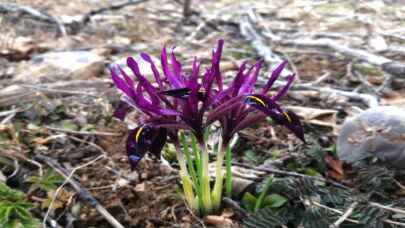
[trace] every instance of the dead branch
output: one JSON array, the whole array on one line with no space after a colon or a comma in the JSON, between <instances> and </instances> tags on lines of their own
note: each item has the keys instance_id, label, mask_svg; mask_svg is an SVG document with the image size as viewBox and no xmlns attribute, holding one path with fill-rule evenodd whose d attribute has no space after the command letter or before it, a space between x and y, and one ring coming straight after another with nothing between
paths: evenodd
<instances>
[{"instance_id":1,"label":"dead branch","mask_svg":"<svg viewBox=\"0 0 405 228\"><path fill-rule=\"evenodd\" d=\"M236 162L232 162L232 165L246 168L267 173L279 174L280 175L296 177L301 178L308 178L313 180L320 181L327 183L343 189L350 190L350 188L344 185L334 181L320 177L313 176L309 176L307 175L294 172L279 170L280 169L266 168L262 168L254 167L250 165Z\"/></svg>"},{"instance_id":2,"label":"dead branch","mask_svg":"<svg viewBox=\"0 0 405 228\"><path fill-rule=\"evenodd\" d=\"M189 16L190 18L191 12L191 0L184 0L183 7L183 17L185 21L188 20Z\"/></svg>"},{"instance_id":3,"label":"dead branch","mask_svg":"<svg viewBox=\"0 0 405 228\"><path fill-rule=\"evenodd\" d=\"M311 47L316 48L324 48L331 49L346 56L364 61L379 67L384 71L390 74L401 78L405 78L405 64L390 59L382 56L367 52L367 51L350 47L340 44L333 40L328 38L312 39L304 37L296 38L293 39L282 37L273 33L270 29L266 29L266 33L261 33L256 26L258 19L253 9L249 9L241 16L240 28L241 34L251 41L253 45L260 55L264 57L268 61L277 60L278 58L265 43L264 38L265 37L269 39L274 43L289 46Z\"/></svg>"},{"instance_id":4,"label":"dead branch","mask_svg":"<svg viewBox=\"0 0 405 228\"><path fill-rule=\"evenodd\" d=\"M88 95L95 90L99 90L104 89L112 82L108 80L75 80L73 81L64 81L52 83L43 83L40 87L32 85L14 85L4 88L0 92L0 106L6 106L14 104L20 102L25 102L35 100L42 95L56 96L54 95ZM39 89L41 92L37 93ZM92 96L96 96L93 93Z\"/></svg>"},{"instance_id":5,"label":"dead branch","mask_svg":"<svg viewBox=\"0 0 405 228\"><path fill-rule=\"evenodd\" d=\"M122 134L110 132L101 132L93 131L95 132L81 131L76 131L64 129L56 128L48 126L45 126L44 128L49 130L66 133L78 135L90 135L107 136L121 136Z\"/></svg>"},{"instance_id":6,"label":"dead branch","mask_svg":"<svg viewBox=\"0 0 405 228\"><path fill-rule=\"evenodd\" d=\"M55 160L46 156L41 154L38 154L34 157L46 163L61 175L65 178L65 182L59 187L55 194L54 199L62 187L68 183L73 187L78 194L80 198L84 201L88 203L96 209L110 224L112 226L116 228L124 228L124 226L115 219L96 199L92 196L90 192L86 189L78 182L72 179L73 175L77 170L85 167L92 164L97 161L101 159L105 158L105 154L101 155L87 163L79 166L75 168L70 172L63 167ZM49 214L49 209L44 219L45 221ZM53 207L49 206L50 210Z\"/></svg>"},{"instance_id":7,"label":"dead branch","mask_svg":"<svg viewBox=\"0 0 405 228\"><path fill-rule=\"evenodd\" d=\"M17 12L28 15L38 20L54 24L58 27L58 35L66 36L66 30L63 23L58 19L55 17L28 6L15 4L13 3L0 3L0 13Z\"/></svg>"},{"instance_id":8,"label":"dead branch","mask_svg":"<svg viewBox=\"0 0 405 228\"><path fill-rule=\"evenodd\" d=\"M262 34L258 30L253 24L254 21L258 21L253 10L248 10L245 14L241 15L241 19L239 24L239 28L241 33L251 44L255 49L259 56L263 57L266 62L274 63L272 64L277 65L283 61L281 57L273 52L270 46L266 44ZM286 75L292 74L290 73L292 72L284 68L283 73Z\"/></svg>"},{"instance_id":9,"label":"dead branch","mask_svg":"<svg viewBox=\"0 0 405 228\"><path fill-rule=\"evenodd\" d=\"M317 207L322 208L329 211L342 215L345 213L341 211L330 207L326 206L314 201L311 201L310 204ZM385 219L382 221L388 224L397 225L395 226L405 227L405 224L403 223L402 223L388 219ZM352 223L356 224L360 224L360 221L348 218L345 219L345 220Z\"/></svg>"},{"instance_id":10,"label":"dead branch","mask_svg":"<svg viewBox=\"0 0 405 228\"><path fill-rule=\"evenodd\" d=\"M92 16L103 13L107 11L118 10L123 8L127 6L133 5L141 3L148 1L149 0L126 0L128 1L123 1L116 3L114 3L106 7L103 7L98 9L92 10L83 15L83 16L80 21L77 21L81 24L86 24L89 22L90 22Z\"/></svg>"},{"instance_id":11,"label":"dead branch","mask_svg":"<svg viewBox=\"0 0 405 228\"><path fill-rule=\"evenodd\" d=\"M330 94L330 96L335 95L347 97L355 101L359 101L364 103L365 104L369 107L375 107L379 105L379 102L377 97L369 94L364 94L356 92L350 91L346 91L325 87L320 87L314 86L310 83L306 83L304 84L296 85L292 88L296 89L300 89L313 90L321 92L321 93Z\"/></svg>"},{"instance_id":12,"label":"dead branch","mask_svg":"<svg viewBox=\"0 0 405 228\"><path fill-rule=\"evenodd\" d=\"M329 228L336 228L340 227L341 224L346 220L347 220L348 216L349 218L352 213L353 213L354 209L358 204L358 202L353 202L348 208L338 220L329 226Z\"/></svg>"},{"instance_id":13,"label":"dead branch","mask_svg":"<svg viewBox=\"0 0 405 228\"><path fill-rule=\"evenodd\" d=\"M225 205L228 205L226 206L233 208L231 209L235 210L235 212L240 214L242 218L243 217L247 217L249 214L246 210L239 206L238 202L236 202L230 198L226 197L224 197L223 201Z\"/></svg>"},{"instance_id":14,"label":"dead branch","mask_svg":"<svg viewBox=\"0 0 405 228\"><path fill-rule=\"evenodd\" d=\"M353 48L340 44L333 40L325 38L313 40L309 39L305 39L301 38L301 39L290 40L286 39L279 39L280 44L285 45L291 45L305 47L328 48L333 50L346 56L364 61L379 67L384 71L388 73L401 78L405 78L405 64L392 60L382 56L367 52L367 51L360 49Z\"/></svg>"}]
</instances>

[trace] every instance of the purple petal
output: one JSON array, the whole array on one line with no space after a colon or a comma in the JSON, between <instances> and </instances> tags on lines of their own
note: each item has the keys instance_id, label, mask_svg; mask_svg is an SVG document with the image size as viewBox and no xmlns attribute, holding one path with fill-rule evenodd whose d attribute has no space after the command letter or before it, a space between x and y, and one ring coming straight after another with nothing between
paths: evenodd
<instances>
[{"instance_id":1,"label":"purple petal","mask_svg":"<svg viewBox=\"0 0 405 228\"><path fill-rule=\"evenodd\" d=\"M241 103L241 102L244 97L245 96L235 96L237 97L233 97L223 103L219 105L213 110L211 111L207 117L207 122L212 122L220 116L232 109L242 104Z\"/></svg>"},{"instance_id":2,"label":"purple petal","mask_svg":"<svg viewBox=\"0 0 405 228\"><path fill-rule=\"evenodd\" d=\"M266 118L266 115L261 113L254 113L251 115L249 115L241 121L234 127L230 133L228 133L230 138L231 138L231 136L240 131Z\"/></svg>"},{"instance_id":3,"label":"purple petal","mask_svg":"<svg viewBox=\"0 0 405 228\"><path fill-rule=\"evenodd\" d=\"M273 100L262 95L257 95L253 95L247 96L246 103L248 103L250 106L259 110L271 117L275 122L286 127L290 130L299 138L305 143L303 128L300 121L298 116L294 113L290 111L286 111L282 110L280 106L275 102Z\"/></svg>"},{"instance_id":4,"label":"purple petal","mask_svg":"<svg viewBox=\"0 0 405 228\"><path fill-rule=\"evenodd\" d=\"M155 79L158 84L160 89L162 90L163 88L163 83L161 78L160 75L159 71L158 71L156 66L151 57L146 53L141 53L141 57L147 62L150 63L152 71L154 75Z\"/></svg>"},{"instance_id":5,"label":"purple petal","mask_svg":"<svg viewBox=\"0 0 405 228\"><path fill-rule=\"evenodd\" d=\"M158 158L162 157L161 156L161 152L166 142L167 138L167 130L164 128L159 128L157 129L152 142L149 148L149 151Z\"/></svg>"},{"instance_id":6,"label":"purple petal","mask_svg":"<svg viewBox=\"0 0 405 228\"><path fill-rule=\"evenodd\" d=\"M152 85L141 73L139 69L139 67L137 63L132 57L128 57L127 60L127 64L131 69L135 75L139 80L142 86L144 86L146 91L149 95L152 100L152 103L156 104L159 103L159 100L156 89L152 86Z\"/></svg>"},{"instance_id":7,"label":"purple petal","mask_svg":"<svg viewBox=\"0 0 405 228\"><path fill-rule=\"evenodd\" d=\"M129 87L127 83L122 79L119 76L116 71L117 69L114 67L110 69L111 74L113 82L114 82L115 86L123 92L129 97L134 97L135 95L133 88ZM119 66L118 68L120 69Z\"/></svg>"},{"instance_id":8,"label":"purple petal","mask_svg":"<svg viewBox=\"0 0 405 228\"><path fill-rule=\"evenodd\" d=\"M140 128L141 127L137 127L137 128L130 130L127 140L126 145L127 154L129 162L131 166L131 169L134 170L137 166L139 162L144 156L145 155L147 150L147 146L142 143L138 143L135 141L137 132Z\"/></svg>"},{"instance_id":9,"label":"purple petal","mask_svg":"<svg viewBox=\"0 0 405 228\"><path fill-rule=\"evenodd\" d=\"M164 47L161 54L161 62L163 71L169 82L170 83L172 88L179 88L184 87L181 82L179 78L170 70L167 58L167 55L166 48Z\"/></svg>"},{"instance_id":10,"label":"purple petal","mask_svg":"<svg viewBox=\"0 0 405 228\"><path fill-rule=\"evenodd\" d=\"M287 61L283 61L275 70L273 70L270 78L264 88L262 89L261 94L266 94L271 88L274 83L280 75L281 71L283 70L285 66L288 62Z\"/></svg>"},{"instance_id":11,"label":"purple petal","mask_svg":"<svg viewBox=\"0 0 405 228\"><path fill-rule=\"evenodd\" d=\"M124 120L127 114L130 109L130 107L127 102L123 101L120 101L120 102L114 113L114 116L122 121Z\"/></svg>"},{"instance_id":12,"label":"purple petal","mask_svg":"<svg viewBox=\"0 0 405 228\"><path fill-rule=\"evenodd\" d=\"M248 78L242 85L239 91L240 96L241 95L245 94L249 94L253 91L255 83L256 83L260 70L262 67L264 61L263 60L259 60L255 65L255 71L252 76L248 77Z\"/></svg>"},{"instance_id":13,"label":"purple petal","mask_svg":"<svg viewBox=\"0 0 405 228\"><path fill-rule=\"evenodd\" d=\"M236 96L243 83L246 79L246 74L245 76L244 72L246 68L247 61L244 61L239 68L238 72L234 80L233 81L231 86L233 87L233 96Z\"/></svg>"},{"instance_id":14,"label":"purple petal","mask_svg":"<svg viewBox=\"0 0 405 228\"><path fill-rule=\"evenodd\" d=\"M215 77L217 85L218 85L218 89L221 90L223 89L223 85L222 78L220 71L220 61L222 53L224 42L224 41L225 40L221 39L219 41L218 39L217 47L213 55L212 62L212 69L214 72Z\"/></svg>"},{"instance_id":15,"label":"purple petal","mask_svg":"<svg viewBox=\"0 0 405 228\"><path fill-rule=\"evenodd\" d=\"M171 63L174 73L178 79L180 79L182 82L182 77L181 72L182 74L182 68L181 64L176 58L174 51L174 47L173 46L171 53Z\"/></svg>"},{"instance_id":16,"label":"purple petal","mask_svg":"<svg viewBox=\"0 0 405 228\"><path fill-rule=\"evenodd\" d=\"M154 104L148 101L143 95L142 83L140 81L137 87L135 99L136 106L142 111L146 113L150 112L159 115L167 115L171 116L178 115L180 114L176 111L171 109L165 108L161 108L158 104Z\"/></svg>"},{"instance_id":17,"label":"purple petal","mask_svg":"<svg viewBox=\"0 0 405 228\"><path fill-rule=\"evenodd\" d=\"M277 101L278 100L287 93L288 90L291 86L295 78L295 74L293 74L287 77L287 83L283 88L278 91L276 95L275 95L271 98L273 101Z\"/></svg>"}]
</instances>

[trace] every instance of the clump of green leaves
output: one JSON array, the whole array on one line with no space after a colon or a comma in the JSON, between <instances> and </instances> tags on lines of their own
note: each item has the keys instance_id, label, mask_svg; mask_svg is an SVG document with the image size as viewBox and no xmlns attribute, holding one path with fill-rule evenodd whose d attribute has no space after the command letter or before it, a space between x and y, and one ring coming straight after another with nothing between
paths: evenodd
<instances>
[{"instance_id":1,"label":"clump of green leaves","mask_svg":"<svg viewBox=\"0 0 405 228\"><path fill-rule=\"evenodd\" d=\"M34 207L34 205L26 201L25 198L24 193L10 188L4 183L0 181L0 227L7 228L17 228L21 227L28 228L35 228L39 227L39 220L31 214L30 209Z\"/></svg>"},{"instance_id":2,"label":"clump of green leaves","mask_svg":"<svg viewBox=\"0 0 405 228\"><path fill-rule=\"evenodd\" d=\"M283 204L276 208L268 207L265 206L253 211L246 207L252 215L244 220L245 227L252 228L257 228L264 227L271 228L294 227L317 228L327 228L342 215L334 211L344 212L354 202L358 203L350 217L358 222L357 224L345 221L339 226L343 228L394 227L384 222L387 219L401 222L405 221L401 216L392 212L375 207L370 204L370 201L377 202L384 204L393 203L392 198L379 197L379 200L371 194L365 194L361 192L322 184L309 178L276 178L272 181L270 190L271 194L278 194L284 196L288 203ZM386 183L387 175L386 174L379 176L375 176L373 183ZM373 191L370 186L369 192ZM258 198L255 198L257 203Z\"/></svg>"},{"instance_id":3,"label":"clump of green leaves","mask_svg":"<svg viewBox=\"0 0 405 228\"><path fill-rule=\"evenodd\" d=\"M269 177L266 181L262 189L259 193L258 197L248 192L245 193L243 197L242 202L243 206L250 212L256 213L257 212L261 209L266 207L273 208L278 208L282 206L288 201L285 197L281 195L276 193L268 194L270 188L273 181L273 177Z\"/></svg>"},{"instance_id":4,"label":"clump of green leaves","mask_svg":"<svg viewBox=\"0 0 405 228\"><path fill-rule=\"evenodd\" d=\"M31 189L41 188L40 189L47 191L51 191L57 188L64 180L64 178L53 170L49 170L45 172L45 175L41 176L32 176L28 178L28 182L32 182Z\"/></svg>"}]
</instances>

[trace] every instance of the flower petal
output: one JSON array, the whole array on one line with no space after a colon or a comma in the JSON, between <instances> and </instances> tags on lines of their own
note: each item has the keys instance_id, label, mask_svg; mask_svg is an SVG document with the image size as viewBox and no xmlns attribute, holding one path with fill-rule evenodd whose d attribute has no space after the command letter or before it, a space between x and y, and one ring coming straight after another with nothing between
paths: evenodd
<instances>
[{"instance_id":1,"label":"flower petal","mask_svg":"<svg viewBox=\"0 0 405 228\"><path fill-rule=\"evenodd\" d=\"M149 152L151 153L158 158L162 157L161 156L161 152L166 142L167 138L167 130L164 128L159 128L153 133L156 134L152 137L154 137L149 148Z\"/></svg>"},{"instance_id":2,"label":"flower petal","mask_svg":"<svg viewBox=\"0 0 405 228\"><path fill-rule=\"evenodd\" d=\"M118 106L114 112L114 116L122 121L124 120L127 114L130 109L130 105L128 105L128 103L124 101L120 101L120 104L119 102Z\"/></svg>"},{"instance_id":3,"label":"flower petal","mask_svg":"<svg viewBox=\"0 0 405 228\"><path fill-rule=\"evenodd\" d=\"M290 130L300 139L305 143L304 135L302 126L299 117L294 113L290 111L286 111L282 110L280 106L275 102L271 99L265 96L257 94L247 96L245 102L250 105L250 106L259 110L271 117L275 122L282 125L286 127Z\"/></svg>"},{"instance_id":4,"label":"flower petal","mask_svg":"<svg viewBox=\"0 0 405 228\"><path fill-rule=\"evenodd\" d=\"M147 62L151 65L151 69L154 75L155 79L159 86L159 89L163 90L163 82L160 76L160 74L154 62L150 56L146 53L141 53L141 57Z\"/></svg>"},{"instance_id":5,"label":"flower petal","mask_svg":"<svg viewBox=\"0 0 405 228\"><path fill-rule=\"evenodd\" d=\"M281 97L285 95L291 86L295 78L295 74L293 74L287 77L287 84L277 92L277 94L272 97L272 100L275 101L279 100Z\"/></svg>"},{"instance_id":6,"label":"flower petal","mask_svg":"<svg viewBox=\"0 0 405 228\"><path fill-rule=\"evenodd\" d=\"M110 68L112 79L116 87L129 97L134 97L135 95L134 89L128 86L127 82L124 81L119 75L117 71L117 67L119 70L120 68L121 67L118 66Z\"/></svg>"},{"instance_id":7,"label":"flower petal","mask_svg":"<svg viewBox=\"0 0 405 228\"><path fill-rule=\"evenodd\" d=\"M249 78L249 75L245 76L247 77L247 79L242 85L239 91L239 93L240 95L252 93L254 86L256 82L261 68L262 68L264 60L258 60L254 67L255 68L255 72Z\"/></svg>"},{"instance_id":8,"label":"flower petal","mask_svg":"<svg viewBox=\"0 0 405 228\"><path fill-rule=\"evenodd\" d=\"M217 47L213 54L212 61L212 69L214 72L215 77L219 90L222 90L223 88L222 77L220 71L220 62L223 48L224 44L224 40L223 39L219 39L217 45Z\"/></svg>"},{"instance_id":9,"label":"flower petal","mask_svg":"<svg viewBox=\"0 0 405 228\"><path fill-rule=\"evenodd\" d=\"M134 170L137 166L139 162L144 156L146 153L147 149L148 149L146 144L140 143L140 139L143 128L141 127L137 127L137 128L130 130L127 140L126 147L129 162L131 166L132 170Z\"/></svg>"},{"instance_id":10,"label":"flower petal","mask_svg":"<svg viewBox=\"0 0 405 228\"><path fill-rule=\"evenodd\" d=\"M265 94L268 93L274 83L280 75L281 71L283 70L285 66L288 62L287 61L283 61L275 70L273 70L270 78L263 89L262 88L261 94Z\"/></svg>"},{"instance_id":11,"label":"flower petal","mask_svg":"<svg viewBox=\"0 0 405 228\"><path fill-rule=\"evenodd\" d=\"M159 100L156 89L152 86L152 85L141 73L139 69L138 63L131 57L128 57L127 60L127 64L139 80L139 81L149 95L152 100L152 103L157 104L159 103Z\"/></svg>"},{"instance_id":12,"label":"flower petal","mask_svg":"<svg viewBox=\"0 0 405 228\"><path fill-rule=\"evenodd\" d=\"M177 75L173 73L169 67L167 56L166 48L164 47L161 54L161 62L163 71L169 82L172 88L179 88L184 87Z\"/></svg>"}]
</instances>

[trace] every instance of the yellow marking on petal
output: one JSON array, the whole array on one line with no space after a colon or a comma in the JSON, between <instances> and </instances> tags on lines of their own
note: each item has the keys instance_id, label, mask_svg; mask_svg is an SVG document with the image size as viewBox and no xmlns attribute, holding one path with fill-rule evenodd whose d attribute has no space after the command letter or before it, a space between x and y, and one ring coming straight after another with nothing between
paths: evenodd
<instances>
[{"instance_id":1,"label":"yellow marking on petal","mask_svg":"<svg viewBox=\"0 0 405 228\"><path fill-rule=\"evenodd\" d=\"M143 127L140 127L137 131L135 135L135 142L138 143L139 141L140 136L143 130Z\"/></svg>"},{"instance_id":2,"label":"yellow marking on petal","mask_svg":"<svg viewBox=\"0 0 405 228\"><path fill-rule=\"evenodd\" d=\"M252 95L246 97L249 98L250 98L254 100L264 107L267 107L266 103L261 99L255 96L250 96Z\"/></svg>"},{"instance_id":3,"label":"yellow marking on petal","mask_svg":"<svg viewBox=\"0 0 405 228\"><path fill-rule=\"evenodd\" d=\"M283 115L287 118L288 122L290 122L291 124L292 120L290 116L289 116L287 112L283 112Z\"/></svg>"}]
</instances>

